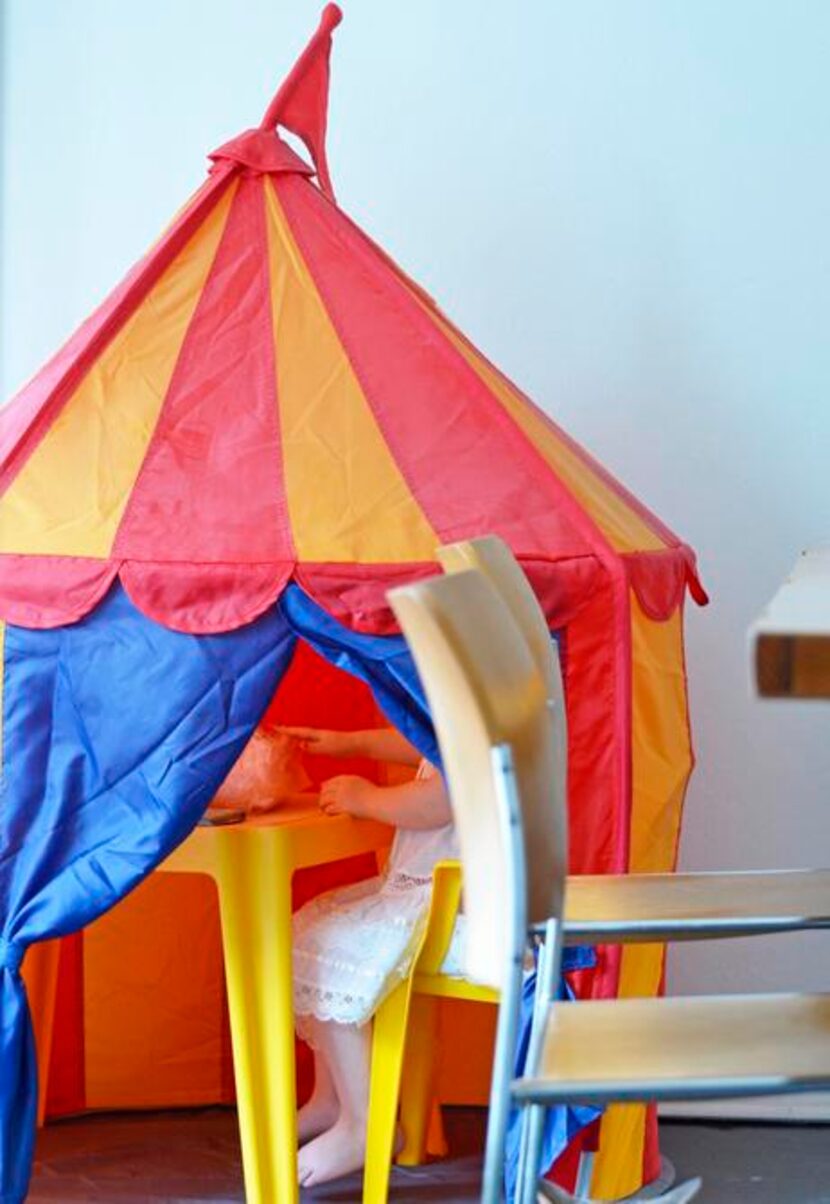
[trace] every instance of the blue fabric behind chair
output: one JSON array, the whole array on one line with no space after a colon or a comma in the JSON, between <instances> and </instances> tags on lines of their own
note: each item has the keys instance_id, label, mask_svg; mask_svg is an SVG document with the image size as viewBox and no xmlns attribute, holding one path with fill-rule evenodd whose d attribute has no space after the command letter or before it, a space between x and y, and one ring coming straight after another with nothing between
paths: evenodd
<instances>
[{"instance_id":1,"label":"blue fabric behind chair","mask_svg":"<svg viewBox=\"0 0 830 1204\"><path fill-rule=\"evenodd\" d=\"M603 1109L584 1105L550 1107L546 1112L540 1173L546 1173L564 1152L571 1141L581 1130L594 1122L602 1113ZM510 1113L505 1149L505 1191L507 1204L514 1204L517 1184L522 1123L522 1112L515 1107ZM524 1073L528 1050L536 984L536 971L532 970L525 978L523 986L519 1036L514 1064L514 1075L518 1078ZM594 948L586 946L574 946L564 948L562 963L563 974L559 990L559 999L573 999L574 995L563 975L572 971L592 968L597 963Z\"/></svg>"}]
</instances>

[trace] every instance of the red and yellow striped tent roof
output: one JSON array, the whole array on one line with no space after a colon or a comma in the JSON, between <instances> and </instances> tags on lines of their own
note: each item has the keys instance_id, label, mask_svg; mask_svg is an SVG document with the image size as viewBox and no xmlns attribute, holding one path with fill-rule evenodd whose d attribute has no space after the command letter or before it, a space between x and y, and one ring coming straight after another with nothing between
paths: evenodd
<instances>
[{"instance_id":1,"label":"red and yellow striped tent roof","mask_svg":"<svg viewBox=\"0 0 830 1204\"><path fill-rule=\"evenodd\" d=\"M476 350L436 307L336 205L328 179L324 147L330 40L340 12L330 5L315 36L257 127L214 152L208 180L124 281L0 414L0 618L25 626L48 627L74 622L96 605L118 575L137 607L166 625L193 632L215 632L242 625L261 613L294 578L331 611L366 629L383 630L390 622L383 595L391 583L433 570L435 545L487 532L499 533L527 565L541 596L559 618L584 597L600 565L627 574L649 614L669 614L688 585L702 599L691 552ZM298 132L311 152L312 167L279 138L279 126Z\"/></svg>"}]
</instances>

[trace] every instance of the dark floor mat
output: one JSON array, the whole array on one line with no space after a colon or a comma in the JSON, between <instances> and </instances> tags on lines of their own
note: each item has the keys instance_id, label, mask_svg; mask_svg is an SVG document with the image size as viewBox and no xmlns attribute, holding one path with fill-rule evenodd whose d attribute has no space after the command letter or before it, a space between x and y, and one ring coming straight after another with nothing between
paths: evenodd
<instances>
[{"instance_id":1,"label":"dark floor mat","mask_svg":"<svg viewBox=\"0 0 830 1204\"><path fill-rule=\"evenodd\" d=\"M209 1109L161 1113L87 1116L50 1125L39 1134L35 1172L28 1204L245 1204L236 1117L230 1110ZM830 1126L773 1126L692 1124L673 1122L663 1125L661 1145L683 1179L701 1173L705 1181L699 1204L830 1204ZM446 1118L452 1157L426 1166L394 1169L389 1204L467 1204L478 1199L484 1112L474 1109L447 1109ZM355 1204L361 1199L361 1176L356 1175L302 1194L303 1204Z\"/></svg>"}]
</instances>

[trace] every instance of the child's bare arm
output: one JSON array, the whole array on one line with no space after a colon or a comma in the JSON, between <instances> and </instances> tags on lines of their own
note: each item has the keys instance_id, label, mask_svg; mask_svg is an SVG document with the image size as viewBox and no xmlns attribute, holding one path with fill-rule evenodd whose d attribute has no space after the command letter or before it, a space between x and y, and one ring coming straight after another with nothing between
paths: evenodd
<instances>
[{"instance_id":1,"label":"child's bare arm","mask_svg":"<svg viewBox=\"0 0 830 1204\"><path fill-rule=\"evenodd\" d=\"M323 810L330 814L348 813L357 817L375 819L401 828L426 829L441 827L452 821L452 811L441 775L436 774L426 779L417 779L397 786L379 787L361 777L350 775L340 775L324 783L321 791L320 804Z\"/></svg>"},{"instance_id":2,"label":"child's bare arm","mask_svg":"<svg viewBox=\"0 0 830 1204\"><path fill-rule=\"evenodd\" d=\"M421 760L421 754L397 729L390 728L372 729L357 733L362 755L375 760L400 764L417 766Z\"/></svg>"},{"instance_id":3,"label":"child's bare arm","mask_svg":"<svg viewBox=\"0 0 830 1204\"><path fill-rule=\"evenodd\" d=\"M336 757L365 757L380 761L411 765L418 765L421 754L395 728L385 728L350 731L340 731L301 727L281 727L281 731L299 740L304 751L317 755Z\"/></svg>"}]
</instances>

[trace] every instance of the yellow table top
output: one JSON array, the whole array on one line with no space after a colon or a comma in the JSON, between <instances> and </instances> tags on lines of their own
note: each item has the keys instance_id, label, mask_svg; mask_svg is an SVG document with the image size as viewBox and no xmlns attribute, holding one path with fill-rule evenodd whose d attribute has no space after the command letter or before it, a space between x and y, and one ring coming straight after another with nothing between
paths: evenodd
<instances>
[{"instance_id":1,"label":"yellow table top","mask_svg":"<svg viewBox=\"0 0 830 1204\"><path fill-rule=\"evenodd\" d=\"M395 831L390 826L371 820L357 819L347 815L329 816L320 810L315 796L306 801L291 801L266 814L254 816L235 824L198 826L157 869L161 872L215 873L218 852L232 856L236 842L268 844L284 856L292 869L323 863L387 847Z\"/></svg>"}]
</instances>

